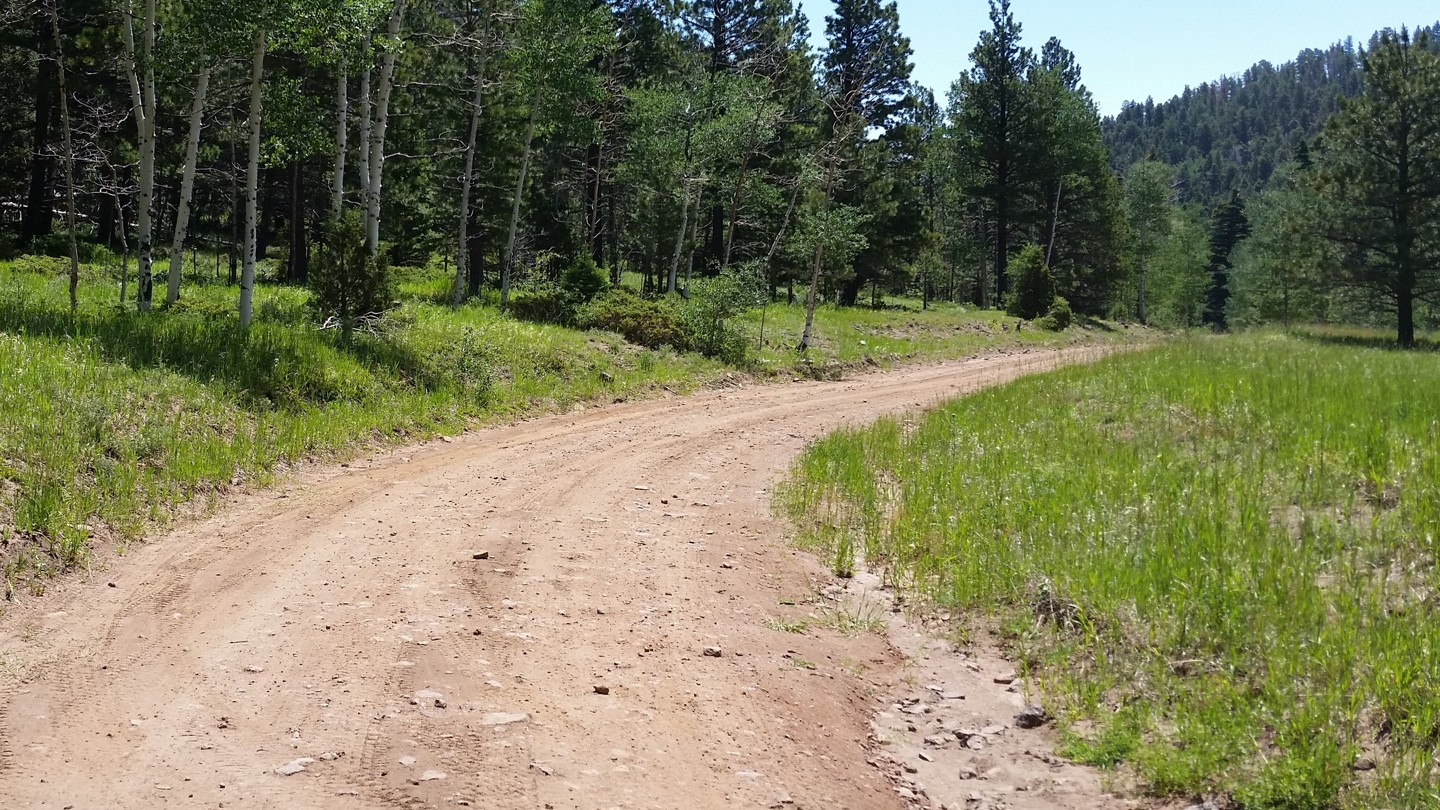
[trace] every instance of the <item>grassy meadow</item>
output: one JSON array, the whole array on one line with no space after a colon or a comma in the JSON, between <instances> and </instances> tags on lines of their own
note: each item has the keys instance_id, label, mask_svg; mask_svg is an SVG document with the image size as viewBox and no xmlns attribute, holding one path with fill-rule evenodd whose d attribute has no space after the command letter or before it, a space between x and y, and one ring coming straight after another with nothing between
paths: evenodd
<instances>
[{"instance_id":1,"label":"grassy meadow","mask_svg":"<svg viewBox=\"0 0 1440 810\"><path fill-rule=\"evenodd\" d=\"M1229 338L1195 338L986 391L922 415L892 419L821 440L799 459L778 503L800 522L802 541L824 552L842 575L861 563L882 570L895 587L929 604L961 609L1002 633L1064 734L1067 757L1115 770L1115 784L1173 797L1217 796L1241 808L1440 807L1440 576L1435 568L1440 526L1440 355L1371 349L1317 336L1261 333Z\"/></svg>"},{"instance_id":2,"label":"grassy meadow","mask_svg":"<svg viewBox=\"0 0 1440 810\"><path fill-rule=\"evenodd\" d=\"M488 298L455 310L447 305L451 281L438 269L397 268L402 304L378 334L357 333L350 343L312 326L303 289L265 283L256 287L255 324L243 333L234 314L237 289L201 275L188 275L179 304L144 315L119 306L115 269L91 264L83 268L79 312L69 313L64 261L26 256L0 267L0 515L0 572L7 595L23 588L43 588L44 575L85 563L95 544L122 544L170 518L181 503L209 500L233 486L264 484L289 462L343 457L365 447L397 443L528 415L700 388L738 371L775 378L858 366L963 354L1013 344L1125 338L1124 333L1074 330L1063 335L1014 332L1014 321L993 313L821 310L817 325L820 343L803 363L789 347L797 340L804 311L794 306L769 307L765 349L759 350L758 315L743 318L756 347L747 362L734 367L696 354L633 346L618 335L526 322L501 314Z\"/></svg>"}]
</instances>

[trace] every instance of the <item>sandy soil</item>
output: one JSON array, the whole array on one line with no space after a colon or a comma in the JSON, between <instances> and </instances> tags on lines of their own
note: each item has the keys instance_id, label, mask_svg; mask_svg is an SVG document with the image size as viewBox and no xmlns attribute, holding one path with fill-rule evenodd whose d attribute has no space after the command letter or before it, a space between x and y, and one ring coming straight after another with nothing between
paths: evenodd
<instances>
[{"instance_id":1,"label":"sandy soil","mask_svg":"<svg viewBox=\"0 0 1440 810\"><path fill-rule=\"evenodd\" d=\"M756 386L583 411L465 435L335 468L309 470L274 490L237 498L216 516L155 539L8 611L0 625L0 808L310 807L657 808L891 808L1009 802L1053 792L1055 807L1105 806L1092 777L1044 786L1050 765L1035 758L1004 764L1009 796L987 797L949 774L924 794L897 764L923 750L893 708L915 680L914 666L881 634L791 633L766 625L786 604L811 600L832 583L822 567L786 544L786 528L770 511L770 490L805 442L841 425L919 406L1063 363L1092 359L1098 350L1009 354L825 383ZM991 679L946 652L947 675L922 672L919 678ZM1036 751L1045 746L1043 730L1021 733ZM1007 714L1012 700L1002 695L989 713Z\"/></svg>"}]
</instances>

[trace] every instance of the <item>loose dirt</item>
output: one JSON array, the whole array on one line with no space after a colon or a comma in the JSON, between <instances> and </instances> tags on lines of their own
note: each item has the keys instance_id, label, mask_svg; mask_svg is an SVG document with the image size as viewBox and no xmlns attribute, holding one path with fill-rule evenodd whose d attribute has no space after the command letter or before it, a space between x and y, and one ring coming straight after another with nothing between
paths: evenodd
<instances>
[{"instance_id":1,"label":"loose dirt","mask_svg":"<svg viewBox=\"0 0 1440 810\"><path fill-rule=\"evenodd\" d=\"M806 442L846 423L858 423L1099 354L1093 350L1002 355L826 383L768 385L595 409L470 434L299 476L280 488L239 498L214 517L144 544L7 612L0 624L0 805L6 808L311 807L656 808L838 808L964 807L969 797L919 793L894 763L922 750L895 724L892 700L911 688L904 657L882 634L788 633L767 621L786 604L811 600L833 582L820 565L786 545L786 526L771 515L771 489ZM1042 806L1110 807L1089 776ZM1048 763L1004 762L1006 784L1050 778ZM1047 750L1046 731L1011 731L1036 751ZM957 679L989 676L960 666Z\"/></svg>"}]
</instances>

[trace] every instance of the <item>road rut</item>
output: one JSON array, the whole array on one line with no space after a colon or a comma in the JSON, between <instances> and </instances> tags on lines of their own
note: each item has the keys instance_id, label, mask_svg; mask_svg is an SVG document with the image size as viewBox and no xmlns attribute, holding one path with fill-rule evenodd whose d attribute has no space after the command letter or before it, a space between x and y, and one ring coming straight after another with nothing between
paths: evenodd
<instances>
[{"instance_id":1,"label":"road rut","mask_svg":"<svg viewBox=\"0 0 1440 810\"><path fill-rule=\"evenodd\" d=\"M9 612L0 630L0 806L22 808L274 807L697 808L722 807L901 808L887 775L869 765L872 698L894 672L897 656L883 638L791 634L765 626L781 602L807 598L824 579L823 569L785 544L785 527L770 514L771 489L804 444L826 432L1067 363L1095 359L1101 349L1007 354L871 375L841 382L765 385L593 409L481 431L307 474L276 489L239 498L218 514L147 543Z\"/></svg>"}]
</instances>

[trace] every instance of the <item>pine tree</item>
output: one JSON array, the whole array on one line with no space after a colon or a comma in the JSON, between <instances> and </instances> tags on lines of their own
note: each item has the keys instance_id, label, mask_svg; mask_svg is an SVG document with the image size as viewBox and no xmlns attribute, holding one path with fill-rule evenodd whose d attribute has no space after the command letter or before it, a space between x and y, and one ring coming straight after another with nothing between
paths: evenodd
<instances>
[{"instance_id":1,"label":"pine tree","mask_svg":"<svg viewBox=\"0 0 1440 810\"><path fill-rule=\"evenodd\" d=\"M1340 248L1343 260L1339 283L1374 295L1396 318L1398 343L1406 347L1414 346L1416 302L1440 302L1440 59L1430 50L1431 40L1424 32L1413 38L1403 31L1397 36L1386 36L1364 59L1366 88L1363 95L1344 104L1342 111L1328 122L1315 177L1322 198L1328 203L1317 222L1321 235Z\"/></svg>"},{"instance_id":2,"label":"pine tree","mask_svg":"<svg viewBox=\"0 0 1440 810\"><path fill-rule=\"evenodd\" d=\"M1249 223L1244 211L1244 206L1238 192L1232 192L1230 200L1218 208L1214 214L1210 242L1210 283L1207 289L1206 304L1203 322L1217 331L1224 331L1228 329L1227 307L1230 296L1229 272L1233 267L1231 259L1235 247L1251 233Z\"/></svg>"},{"instance_id":3,"label":"pine tree","mask_svg":"<svg viewBox=\"0 0 1440 810\"><path fill-rule=\"evenodd\" d=\"M1021 26L1010 10L1009 0L990 1L991 30L984 32L970 56L974 67L951 87L951 118L962 153L959 160L968 165L972 184L970 193L984 201L994 220L994 262L997 293L1003 298L1009 287L1007 268L1025 169L1031 148L1024 99L1024 80L1035 59L1032 52L1020 44Z\"/></svg>"}]
</instances>

